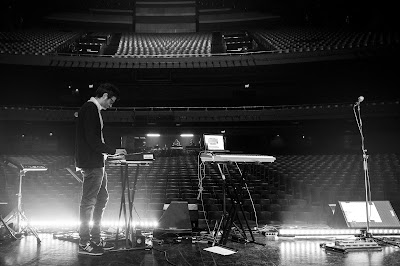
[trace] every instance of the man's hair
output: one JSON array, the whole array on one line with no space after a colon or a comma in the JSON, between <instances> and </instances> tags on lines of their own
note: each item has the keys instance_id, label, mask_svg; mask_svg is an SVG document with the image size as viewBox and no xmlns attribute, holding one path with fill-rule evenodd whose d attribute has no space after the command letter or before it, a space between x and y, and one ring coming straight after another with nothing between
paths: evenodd
<instances>
[{"instance_id":1,"label":"man's hair","mask_svg":"<svg viewBox=\"0 0 400 266\"><path fill-rule=\"evenodd\" d=\"M100 84L96 91L96 97L102 97L104 93L106 93L108 94L108 98L116 97L117 101L120 97L120 90L114 85L110 83L103 83L101 84Z\"/></svg>"}]
</instances>

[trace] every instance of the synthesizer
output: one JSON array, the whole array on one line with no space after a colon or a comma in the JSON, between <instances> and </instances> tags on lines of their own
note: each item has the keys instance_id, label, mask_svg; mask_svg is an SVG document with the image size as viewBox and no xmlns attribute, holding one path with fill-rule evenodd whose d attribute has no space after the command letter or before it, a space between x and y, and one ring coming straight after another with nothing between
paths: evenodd
<instances>
[{"instance_id":1,"label":"synthesizer","mask_svg":"<svg viewBox=\"0 0 400 266\"><path fill-rule=\"evenodd\" d=\"M47 167L43 164L31 158L22 156L11 156L5 158L5 163L10 166L18 169L25 172L32 171L46 171Z\"/></svg>"},{"instance_id":2,"label":"synthesizer","mask_svg":"<svg viewBox=\"0 0 400 266\"><path fill-rule=\"evenodd\" d=\"M129 153L125 155L112 156L108 156L106 160L110 163L117 164L128 164L145 163L149 163L155 160L154 155L153 153Z\"/></svg>"},{"instance_id":3,"label":"synthesizer","mask_svg":"<svg viewBox=\"0 0 400 266\"><path fill-rule=\"evenodd\" d=\"M211 154L202 154L200 155L200 159L204 162L254 162L254 163L258 162L262 163L263 162L267 162L271 163L275 161L276 159L275 157L266 155L250 154L215 154L209 153Z\"/></svg>"}]
</instances>

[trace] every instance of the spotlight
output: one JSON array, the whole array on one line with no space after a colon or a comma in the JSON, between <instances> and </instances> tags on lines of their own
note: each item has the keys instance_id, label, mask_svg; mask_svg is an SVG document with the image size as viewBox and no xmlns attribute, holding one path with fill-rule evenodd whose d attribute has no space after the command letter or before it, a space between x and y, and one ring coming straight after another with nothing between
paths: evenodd
<instances>
[{"instance_id":1,"label":"spotlight","mask_svg":"<svg viewBox=\"0 0 400 266\"><path fill-rule=\"evenodd\" d=\"M150 133L145 136L149 137L160 137L160 134L156 133Z\"/></svg>"}]
</instances>

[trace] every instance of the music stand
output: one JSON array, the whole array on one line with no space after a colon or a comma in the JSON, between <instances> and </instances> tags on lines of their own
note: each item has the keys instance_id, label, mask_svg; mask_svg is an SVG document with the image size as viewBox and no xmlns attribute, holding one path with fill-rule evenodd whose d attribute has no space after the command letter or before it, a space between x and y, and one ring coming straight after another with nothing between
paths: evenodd
<instances>
[{"instance_id":1,"label":"music stand","mask_svg":"<svg viewBox=\"0 0 400 266\"><path fill-rule=\"evenodd\" d=\"M15 238L16 234L21 234L23 231L25 235L27 235L27 230L24 229L28 229L29 229L37 239L37 241L38 245L41 241L35 228L29 225L29 222L22 210L22 180L26 173L26 172L31 171L45 171L48 169L43 167L42 167L40 168L35 168L29 169L23 168L19 170L19 188L17 196L17 207L12 210L4 219L4 223L7 225L8 229L11 229L10 233L14 236ZM17 222L14 225L15 230L10 228L8 224L15 220ZM22 220L26 222L26 226L23 230L21 224Z\"/></svg>"}]
</instances>

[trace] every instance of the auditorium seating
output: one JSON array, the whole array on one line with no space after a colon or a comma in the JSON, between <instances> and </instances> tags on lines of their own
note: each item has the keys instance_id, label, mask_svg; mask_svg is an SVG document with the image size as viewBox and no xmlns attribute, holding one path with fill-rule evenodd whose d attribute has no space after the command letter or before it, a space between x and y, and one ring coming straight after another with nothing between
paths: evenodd
<instances>
[{"instance_id":1,"label":"auditorium seating","mask_svg":"<svg viewBox=\"0 0 400 266\"><path fill-rule=\"evenodd\" d=\"M252 33L255 40L265 47L265 49L282 53L305 52L361 48L373 48L383 46L390 46L399 45L400 42L399 33L394 31L371 31L357 30L346 28L334 28L312 27L288 26L254 31Z\"/></svg>"},{"instance_id":2,"label":"auditorium seating","mask_svg":"<svg viewBox=\"0 0 400 266\"><path fill-rule=\"evenodd\" d=\"M0 54L23 54L44 55L50 53L55 52L56 48L61 45L75 37L79 36L79 32L66 32L47 30L35 30L25 31L21 30L21 31L4 32L0 32Z\"/></svg>"},{"instance_id":3,"label":"auditorium seating","mask_svg":"<svg viewBox=\"0 0 400 266\"><path fill-rule=\"evenodd\" d=\"M192 33L170 34L146 34L144 33L140 34L127 33L122 34L118 49L115 55L120 56L167 56L209 56L211 53L211 43L212 37L211 33Z\"/></svg>"},{"instance_id":4,"label":"auditorium seating","mask_svg":"<svg viewBox=\"0 0 400 266\"><path fill-rule=\"evenodd\" d=\"M259 226L274 221L285 223L325 223L329 204L334 203L339 200L365 200L364 175L361 154L324 154L322 155L277 155L274 164L250 164L246 178L248 191L244 188L242 192L244 213L253 225L256 221ZM229 195L225 194L225 207L224 203L223 184L218 168L214 165L208 165L205 169L205 177L201 180L202 193L198 200L199 180L196 156L191 155L157 157L152 165L140 166L134 197L134 218L142 220L157 219L162 215L163 205L174 200L183 200L198 205L200 217L199 225L206 226L205 219L213 226L222 213L224 208L228 211L231 205ZM77 218L81 189L81 184L66 168L62 166L52 171L40 172L28 172L23 180L23 207L28 217L37 220L55 217ZM391 153L369 155L369 171L371 186L372 200L399 200L397 193L400 186L400 155ZM107 165L109 202L103 219L113 221L118 219L121 197L121 176L119 166ZM15 193L18 189L17 174L14 168L5 167L8 197L12 201L16 201ZM59 160L71 162L72 156L48 156L40 155L33 158L46 164L54 164ZM132 183L136 168L129 167L130 179ZM233 178L237 178L237 172L232 167L231 172ZM69 165L69 169L74 169L73 165ZM80 177L80 173L75 174Z\"/></svg>"},{"instance_id":5,"label":"auditorium seating","mask_svg":"<svg viewBox=\"0 0 400 266\"><path fill-rule=\"evenodd\" d=\"M257 44L257 51L265 51L277 53L292 53L346 51L351 51L355 49L367 48L396 47L400 44L399 32L393 31L372 31L354 30L347 28L332 28L275 26L270 29L249 30L248 34ZM212 56L211 48L213 44L212 32L172 33L143 33L123 32L119 40L115 45L114 57L140 57L157 56L161 57ZM112 38L110 33L97 32L91 33L68 32L52 30L22 30L10 32L0 32L0 54L22 54L44 55L69 49L74 40L82 36L96 37L101 36L106 36L106 42L101 42L102 49L106 49ZM221 32L223 36L230 32ZM114 36L119 36L119 33L113 33Z\"/></svg>"}]
</instances>

